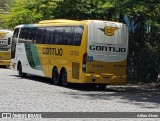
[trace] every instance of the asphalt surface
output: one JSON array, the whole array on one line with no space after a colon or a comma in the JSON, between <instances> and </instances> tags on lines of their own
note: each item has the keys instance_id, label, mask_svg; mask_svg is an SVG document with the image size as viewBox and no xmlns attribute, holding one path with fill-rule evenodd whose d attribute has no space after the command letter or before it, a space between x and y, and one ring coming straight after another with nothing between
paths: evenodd
<instances>
[{"instance_id":1,"label":"asphalt surface","mask_svg":"<svg viewBox=\"0 0 160 121\"><path fill-rule=\"evenodd\" d=\"M0 105L0 112L160 112L160 90L151 86L137 85L132 85L128 84L123 86L107 86L105 90L92 89L88 89L85 85L72 85L72 87L67 88L53 85L50 79L30 75L25 78L19 77L17 72L9 69L4 68L0 68L0 98L1 96ZM75 120L81 120L86 121L95 120L106 121L106 118L96 118L90 119L86 118L76 119L71 119L67 118L66 121ZM134 120L147 120L145 121L151 120L156 121L160 120L160 114L158 118L152 119L154 118L145 118L131 119ZM115 120L119 121L121 119L112 119L108 118L107 120ZM61 121L65 120L64 119L55 119ZM128 120L132 120L127 118L121 120ZM45 120L54 120L52 119L42 119ZM13 119L16 120L24 120L22 119ZM33 119L38 121L40 119ZM8 119L2 119L5 120L10 120ZM34 120L32 119L26 119L29 120Z\"/></svg>"}]
</instances>

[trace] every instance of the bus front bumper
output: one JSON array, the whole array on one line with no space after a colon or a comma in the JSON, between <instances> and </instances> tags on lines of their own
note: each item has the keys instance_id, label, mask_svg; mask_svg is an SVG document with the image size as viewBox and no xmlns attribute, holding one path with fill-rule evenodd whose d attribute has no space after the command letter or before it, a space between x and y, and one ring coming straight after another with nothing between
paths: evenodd
<instances>
[{"instance_id":1,"label":"bus front bumper","mask_svg":"<svg viewBox=\"0 0 160 121\"><path fill-rule=\"evenodd\" d=\"M9 66L10 64L10 60L0 60L0 66Z\"/></svg>"}]
</instances>

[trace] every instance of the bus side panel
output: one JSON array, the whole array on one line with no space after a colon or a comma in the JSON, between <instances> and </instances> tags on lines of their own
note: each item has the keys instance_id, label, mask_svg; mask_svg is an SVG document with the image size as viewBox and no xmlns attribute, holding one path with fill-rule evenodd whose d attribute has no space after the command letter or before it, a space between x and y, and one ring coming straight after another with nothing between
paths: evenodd
<instances>
[{"instance_id":1,"label":"bus side panel","mask_svg":"<svg viewBox=\"0 0 160 121\"><path fill-rule=\"evenodd\" d=\"M73 68L73 63L76 63L80 65L81 63L80 47L76 47L74 46L70 47L65 45L66 46L60 45L38 45L38 52L40 56L40 61L41 65L44 70L45 77L52 78L52 72L54 67L57 67L59 74L60 74L61 69L64 68L66 69L67 73L68 82L75 82L75 79L73 79L73 74L72 76ZM80 66L77 68L76 69L80 70Z\"/></svg>"},{"instance_id":2,"label":"bus side panel","mask_svg":"<svg viewBox=\"0 0 160 121\"><path fill-rule=\"evenodd\" d=\"M31 74L35 75L44 76L43 70L40 65L41 65L39 61L39 58L37 47L32 44L30 44L18 43L16 47L16 61L17 65L15 66L18 66L18 62L21 62L22 66L22 71L25 73Z\"/></svg>"}]
</instances>

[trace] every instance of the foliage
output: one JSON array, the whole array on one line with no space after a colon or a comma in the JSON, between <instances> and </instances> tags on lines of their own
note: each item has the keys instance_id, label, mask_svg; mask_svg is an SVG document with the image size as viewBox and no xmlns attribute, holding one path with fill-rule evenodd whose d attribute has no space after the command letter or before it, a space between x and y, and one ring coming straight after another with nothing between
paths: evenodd
<instances>
[{"instance_id":1,"label":"foliage","mask_svg":"<svg viewBox=\"0 0 160 121\"><path fill-rule=\"evenodd\" d=\"M15 0L13 6L10 11L10 14L6 15L4 15L3 20L3 27L5 28L10 27L8 28L12 28L17 25L21 24L34 23L42 19L49 19L53 18L53 11L57 5L55 1L54 3L54 0Z\"/></svg>"}]
</instances>

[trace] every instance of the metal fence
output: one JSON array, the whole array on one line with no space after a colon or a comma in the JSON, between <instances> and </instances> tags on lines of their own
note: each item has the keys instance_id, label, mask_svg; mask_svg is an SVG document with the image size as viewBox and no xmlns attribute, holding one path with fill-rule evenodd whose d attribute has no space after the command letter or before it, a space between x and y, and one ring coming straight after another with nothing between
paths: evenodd
<instances>
[{"instance_id":1,"label":"metal fence","mask_svg":"<svg viewBox=\"0 0 160 121\"><path fill-rule=\"evenodd\" d=\"M152 82L156 82L158 79L158 75L160 71L160 60L159 56L160 54L156 53L140 52L133 52L129 54L128 59L127 74L128 78L128 82L136 83L139 82L143 82L147 83Z\"/></svg>"}]
</instances>

